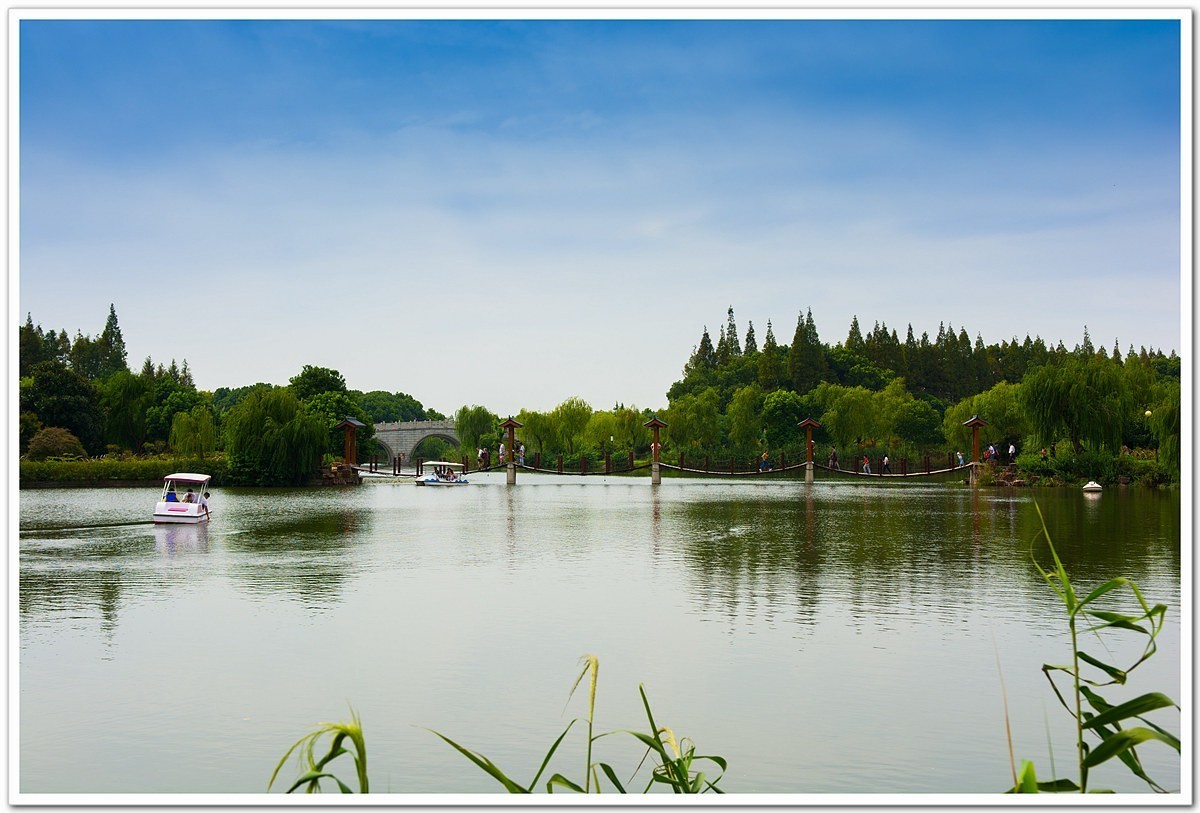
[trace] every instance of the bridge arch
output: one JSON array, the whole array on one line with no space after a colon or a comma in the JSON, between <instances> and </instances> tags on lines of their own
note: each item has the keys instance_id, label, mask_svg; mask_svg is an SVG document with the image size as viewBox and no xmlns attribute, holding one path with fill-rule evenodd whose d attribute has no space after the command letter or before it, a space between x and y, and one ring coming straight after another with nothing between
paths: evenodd
<instances>
[{"instance_id":1,"label":"bridge arch","mask_svg":"<svg viewBox=\"0 0 1200 813\"><path fill-rule=\"evenodd\" d=\"M412 421L379 423L375 424L375 439L385 450L390 460L402 454L405 461L410 461L417 446L423 441L429 438L440 438L461 449L461 441L456 432L453 419L441 421Z\"/></svg>"}]
</instances>

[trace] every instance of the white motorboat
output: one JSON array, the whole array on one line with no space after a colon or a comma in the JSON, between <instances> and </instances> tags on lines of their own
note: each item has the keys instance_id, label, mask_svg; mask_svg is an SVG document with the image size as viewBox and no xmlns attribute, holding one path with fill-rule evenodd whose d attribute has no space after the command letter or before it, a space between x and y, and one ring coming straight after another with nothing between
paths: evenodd
<instances>
[{"instance_id":1,"label":"white motorboat","mask_svg":"<svg viewBox=\"0 0 1200 813\"><path fill-rule=\"evenodd\" d=\"M1102 492L1102 486L1094 481L1090 481L1082 487L1083 492L1093 493Z\"/></svg>"},{"instance_id":2,"label":"white motorboat","mask_svg":"<svg viewBox=\"0 0 1200 813\"><path fill-rule=\"evenodd\" d=\"M415 484L419 486L464 486L470 484L464 473L464 466L460 463L456 463L444 461L433 461L422 464L423 474L417 477Z\"/></svg>"},{"instance_id":3,"label":"white motorboat","mask_svg":"<svg viewBox=\"0 0 1200 813\"><path fill-rule=\"evenodd\" d=\"M207 490L211 475L191 473L176 473L165 476L162 493L154 511L153 519L155 523L185 523L192 524L206 522L211 518L211 511L204 496Z\"/></svg>"}]
</instances>

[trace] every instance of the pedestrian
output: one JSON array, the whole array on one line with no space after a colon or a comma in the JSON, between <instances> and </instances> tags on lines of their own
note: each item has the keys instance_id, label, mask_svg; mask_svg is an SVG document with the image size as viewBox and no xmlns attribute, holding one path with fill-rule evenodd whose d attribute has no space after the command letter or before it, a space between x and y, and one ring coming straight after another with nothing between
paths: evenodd
<instances>
[{"instance_id":1,"label":"pedestrian","mask_svg":"<svg viewBox=\"0 0 1200 813\"><path fill-rule=\"evenodd\" d=\"M518 461L519 465L524 466L525 462L525 447L522 442L518 447Z\"/></svg>"},{"instance_id":2,"label":"pedestrian","mask_svg":"<svg viewBox=\"0 0 1200 813\"><path fill-rule=\"evenodd\" d=\"M962 467L964 464L964 458L962 452L956 450L956 454L957 464L958 467Z\"/></svg>"},{"instance_id":3,"label":"pedestrian","mask_svg":"<svg viewBox=\"0 0 1200 813\"><path fill-rule=\"evenodd\" d=\"M997 452L993 444L989 444L988 451L988 460L995 460L997 457Z\"/></svg>"},{"instance_id":4,"label":"pedestrian","mask_svg":"<svg viewBox=\"0 0 1200 813\"><path fill-rule=\"evenodd\" d=\"M869 459L865 454L862 460L862 473L867 474L871 474L870 464Z\"/></svg>"},{"instance_id":5,"label":"pedestrian","mask_svg":"<svg viewBox=\"0 0 1200 813\"><path fill-rule=\"evenodd\" d=\"M767 451L763 451L759 464L759 471L766 471L770 469L769 456Z\"/></svg>"},{"instance_id":6,"label":"pedestrian","mask_svg":"<svg viewBox=\"0 0 1200 813\"><path fill-rule=\"evenodd\" d=\"M498 448L498 460L499 464L503 465L505 463L506 457L505 453L506 451L504 442L500 442Z\"/></svg>"},{"instance_id":7,"label":"pedestrian","mask_svg":"<svg viewBox=\"0 0 1200 813\"><path fill-rule=\"evenodd\" d=\"M1048 457L1047 449L1043 446L1040 451L1040 457L1042 461L1046 461Z\"/></svg>"},{"instance_id":8,"label":"pedestrian","mask_svg":"<svg viewBox=\"0 0 1200 813\"><path fill-rule=\"evenodd\" d=\"M198 504L203 508L206 518L207 519L211 519L211 515L209 507L208 498L210 496L210 492L206 491L197 499Z\"/></svg>"},{"instance_id":9,"label":"pedestrian","mask_svg":"<svg viewBox=\"0 0 1200 813\"><path fill-rule=\"evenodd\" d=\"M1015 446L1011 441L1008 449L1009 461L1011 463L1015 461L1016 451Z\"/></svg>"},{"instance_id":10,"label":"pedestrian","mask_svg":"<svg viewBox=\"0 0 1200 813\"><path fill-rule=\"evenodd\" d=\"M891 472L889 458L886 453L882 460L882 464L881 471L882 474L890 474Z\"/></svg>"},{"instance_id":11,"label":"pedestrian","mask_svg":"<svg viewBox=\"0 0 1200 813\"><path fill-rule=\"evenodd\" d=\"M835 447L831 446L828 463L828 467L833 470L839 470L838 457Z\"/></svg>"}]
</instances>

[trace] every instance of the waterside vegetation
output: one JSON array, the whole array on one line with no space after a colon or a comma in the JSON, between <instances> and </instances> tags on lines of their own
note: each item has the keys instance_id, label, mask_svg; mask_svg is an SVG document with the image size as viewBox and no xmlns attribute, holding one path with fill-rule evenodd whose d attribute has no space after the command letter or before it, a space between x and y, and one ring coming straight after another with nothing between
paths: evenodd
<instances>
[{"instance_id":1,"label":"waterside vegetation","mask_svg":"<svg viewBox=\"0 0 1200 813\"><path fill-rule=\"evenodd\" d=\"M561 456L565 467L577 471L583 458L649 458L651 437L643 424L655 414L668 423L662 437L664 459L737 461L747 469L762 457L804 460L803 418L818 420L815 458L823 462L835 447L844 466L863 457L916 461L971 452L968 418L983 418L981 442L998 450L992 461L1014 466L1022 483L1133 482L1154 486L1178 482L1180 465L1180 357L1160 350L1094 346L1085 326L1082 342L1070 350L1028 337L986 345L978 334L972 343L965 329L940 324L935 340L908 327L904 341L883 323L864 334L855 316L845 340L831 345L820 340L811 310L799 316L791 344L779 344L769 322L761 348L751 322L742 342L731 306L715 344L705 328L661 410L618 403L599 410L580 397L569 397L550 410L521 409L516 415L519 441L547 467ZM208 392L196 389L187 362L164 365L146 357L139 374L130 371L114 305L98 337L44 330L29 317L19 331L21 481L99 481L114 467L47 464L35 472L25 461L172 456L224 465L222 479L230 484L279 485L306 483L320 464L341 457L343 438L336 425L348 416L362 422L356 455L361 462L380 450L373 436L375 422L446 418L405 393L351 390L337 370L307 365L284 386L263 383ZM476 455L478 449L494 451L502 441L501 416L479 404L461 406L453 415L462 449L431 438L419 452L425 459Z\"/></svg>"}]
</instances>

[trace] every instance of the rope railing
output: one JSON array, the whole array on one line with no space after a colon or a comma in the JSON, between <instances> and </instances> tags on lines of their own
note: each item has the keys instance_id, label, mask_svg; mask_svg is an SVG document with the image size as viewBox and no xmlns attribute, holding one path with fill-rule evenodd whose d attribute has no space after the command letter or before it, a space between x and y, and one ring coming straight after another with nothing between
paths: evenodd
<instances>
[{"instance_id":1,"label":"rope railing","mask_svg":"<svg viewBox=\"0 0 1200 813\"><path fill-rule=\"evenodd\" d=\"M805 471L807 463L787 463L785 459L782 466L763 468L752 463L744 467L731 458L726 464L714 465L706 457L704 468L685 465L681 455L680 465L660 462L660 469L685 474L712 477L756 478L794 474ZM878 480L908 480L968 472L976 463L967 463L939 469L930 468L926 459L926 470L908 471L906 459L900 472L865 472L851 468L843 468L815 462L812 468L834 475L848 478L872 478ZM629 465L630 461L620 468L613 467L611 458L601 461L601 465L593 468L586 457L581 458L576 470L566 468L560 455L557 467L549 468L537 464L517 463L516 468L529 473L562 475L579 477L594 476L623 475L652 468L652 462ZM350 467L356 471L400 478L414 478L420 476L423 459L413 460L414 472L404 472L396 461L389 472L382 470L375 460L370 466L357 465ZM507 470L507 463L495 463L470 469L464 457L464 473L471 474Z\"/></svg>"}]
</instances>

